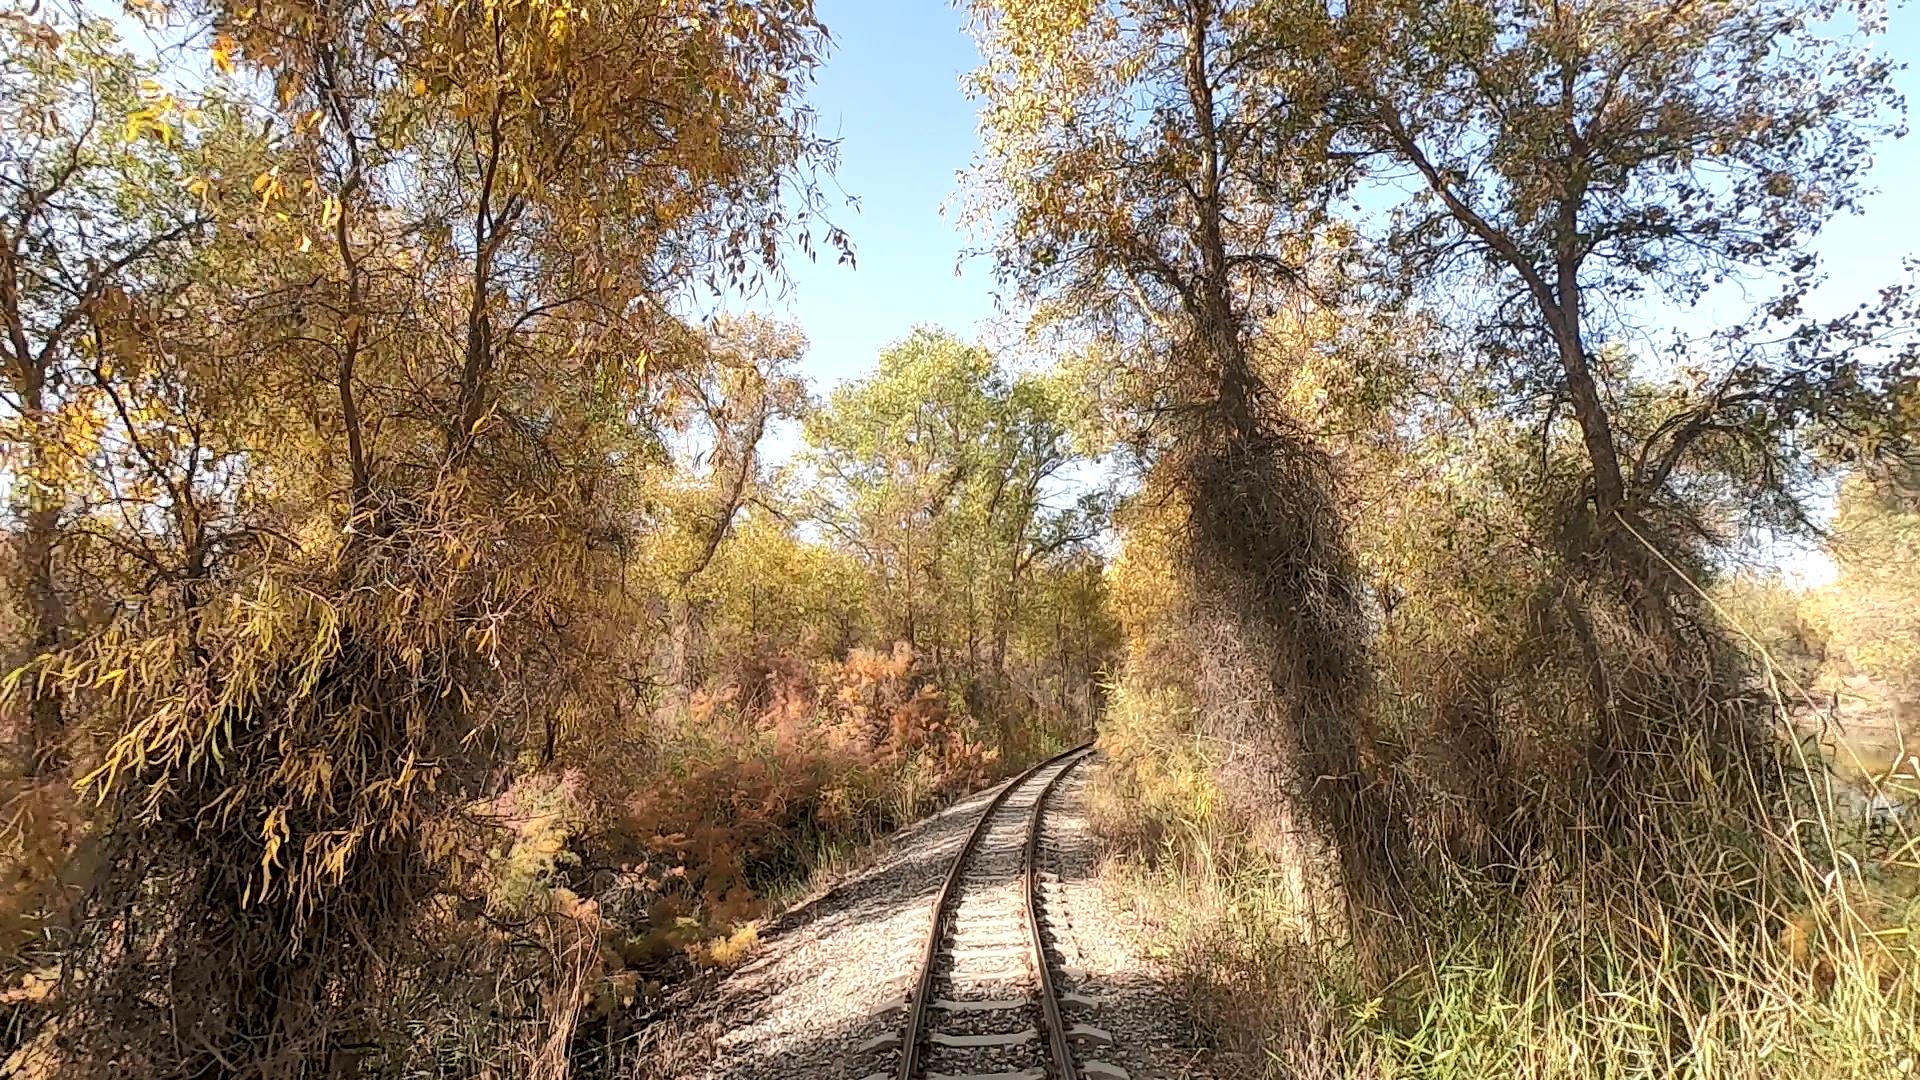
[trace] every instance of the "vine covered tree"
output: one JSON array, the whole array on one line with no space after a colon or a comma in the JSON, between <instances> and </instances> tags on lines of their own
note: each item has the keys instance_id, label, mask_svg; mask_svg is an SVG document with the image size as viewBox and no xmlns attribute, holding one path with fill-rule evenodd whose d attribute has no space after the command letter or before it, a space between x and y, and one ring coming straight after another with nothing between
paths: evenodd
<instances>
[{"instance_id":1,"label":"vine covered tree","mask_svg":"<svg viewBox=\"0 0 1920 1080\"><path fill-rule=\"evenodd\" d=\"M1278 403L1253 347L1261 321L1281 311L1309 312L1344 292L1351 251L1329 208L1356 176L1351 161L1328 151L1321 81L1245 31L1269 5L1228 0L1115 0L1109 3L979 3L971 5L984 62L972 85L982 104L985 151L976 180L994 222L999 272L1038 306L1041 324L1090 342L1113 362L1150 465L1150 496L1181 502L1197 603L1196 668L1210 720L1234 740L1241 791L1291 835L1292 806L1305 806L1309 844L1334 843L1349 914L1392 906L1379 897L1397 887L1402 828L1372 779L1377 753L1355 720L1369 680L1364 654L1365 618L1325 456Z\"/></svg>"}]
</instances>

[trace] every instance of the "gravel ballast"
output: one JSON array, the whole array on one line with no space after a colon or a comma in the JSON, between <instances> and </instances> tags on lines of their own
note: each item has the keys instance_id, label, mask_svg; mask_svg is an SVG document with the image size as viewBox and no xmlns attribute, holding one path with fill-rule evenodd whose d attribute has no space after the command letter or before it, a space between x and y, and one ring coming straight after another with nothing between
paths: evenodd
<instances>
[{"instance_id":1,"label":"gravel ballast","mask_svg":"<svg viewBox=\"0 0 1920 1080\"><path fill-rule=\"evenodd\" d=\"M893 1062L908 993L940 883L967 834L998 787L969 797L881 843L860 866L763 926L755 957L671 1019L642 1075L683 1080L861 1080ZM1061 991L1086 999L1067 1003L1067 1021L1093 1030L1075 1041L1079 1060L1118 1066L1133 1080L1198 1080L1249 1075L1201 1047L1162 970L1140 948L1142 927L1104 894L1099 877L1099 846L1087 819L1086 788L1100 764L1097 758L1072 771L1055 790L1046 817L1040 863L1049 944ZM1083 1069L1084 1075L1110 1080L1116 1073Z\"/></svg>"}]
</instances>

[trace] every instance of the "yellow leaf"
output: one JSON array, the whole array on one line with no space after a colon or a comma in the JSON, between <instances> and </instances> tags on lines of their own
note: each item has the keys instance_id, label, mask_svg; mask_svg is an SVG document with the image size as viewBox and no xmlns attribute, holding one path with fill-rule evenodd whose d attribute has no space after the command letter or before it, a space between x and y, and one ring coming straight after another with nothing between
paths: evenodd
<instances>
[{"instance_id":1,"label":"yellow leaf","mask_svg":"<svg viewBox=\"0 0 1920 1080\"><path fill-rule=\"evenodd\" d=\"M264 209L273 199L283 193L283 186L278 175L280 169L276 166L259 175L253 183L253 191L260 196L261 204Z\"/></svg>"},{"instance_id":2,"label":"yellow leaf","mask_svg":"<svg viewBox=\"0 0 1920 1080\"><path fill-rule=\"evenodd\" d=\"M261 882L263 890L271 880L273 868L277 863L277 855L288 834L284 807L275 807L268 815L263 825L262 834L264 849L261 861Z\"/></svg>"},{"instance_id":3,"label":"yellow leaf","mask_svg":"<svg viewBox=\"0 0 1920 1080\"><path fill-rule=\"evenodd\" d=\"M223 74L231 74L235 68L232 56L234 49L234 43L229 36L222 34L215 38L211 51L212 61L216 69Z\"/></svg>"}]
</instances>

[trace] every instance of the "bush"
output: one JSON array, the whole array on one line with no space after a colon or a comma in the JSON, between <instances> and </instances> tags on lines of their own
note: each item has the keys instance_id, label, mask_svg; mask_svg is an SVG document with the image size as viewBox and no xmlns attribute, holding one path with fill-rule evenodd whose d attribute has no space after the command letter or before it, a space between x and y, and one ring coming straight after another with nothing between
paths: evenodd
<instances>
[{"instance_id":1,"label":"bush","mask_svg":"<svg viewBox=\"0 0 1920 1080\"><path fill-rule=\"evenodd\" d=\"M833 853L902 825L1026 762L985 743L980 722L949 704L959 696L934 683L912 651L903 645L885 653L855 648L844 660L818 665L811 680L758 698L774 703L756 716L732 712L746 696L731 687L698 697L686 728L661 746L654 774L580 842L590 862L624 865L648 881L644 896L627 901L636 918L626 956L641 965L677 956L704 963L736 962L750 945L752 923L764 913L769 898L831 861Z\"/></svg>"},{"instance_id":2,"label":"bush","mask_svg":"<svg viewBox=\"0 0 1920 1080\"><path fill-rule=\"evenodd\" d=\"M1168 649L1192 649L1173 619L1131 628L1129 666L1100 729L1111 763L1096 794L1101 829L1132 855L1126 873L1150 899L1190 994L1223 1035L1253 1051L1271 1076L1366 1078L1803 1077L1860 1079L1911 1074L1920 1052L1920 849L1909 832L1845 799L1763 688L1792 681L1724 643L1736 635L1702 599L1675 604L1690 637L1663 641L1638 628L1615 594L1581 574L1516 504L1403 483L1361 518L1360 551L1373 576L1375 690L1365 723L1392 752L1384 773L1413 824L1416 889L1395 913L1413 947L1386 959L1312 916L1314 892L1250 818L1220 801L1219 768L1239 747L1207 738ZM1778 594L1753 601L1776 617L1762 641L1821 640ZM1159 564L1135 531L1120 566L1122 575Z\"/></svg>"}]
</instances>

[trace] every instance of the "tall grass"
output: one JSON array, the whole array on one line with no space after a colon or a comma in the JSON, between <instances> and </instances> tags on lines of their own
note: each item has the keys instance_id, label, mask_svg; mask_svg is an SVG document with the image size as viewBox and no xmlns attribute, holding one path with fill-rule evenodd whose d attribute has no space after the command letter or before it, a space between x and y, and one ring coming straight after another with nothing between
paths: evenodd
<instances>
[{"instance_id":1,"label":"tall grass","mask_svg":"<svg viewBox=\"0 0 1920 1080\"><path fill-rule=\"evenodd\" d=\"M1192 710L1176 692L1120 686L1101 732L1112 763L1094 799L1097 821L1130 855L1122 870L1145 897L1191 997L1222 1037L1255 1055L1268 1076L1446 1080L1709 1077L1762 1080L1865 1080L1920 1075L1920 845L1894 821L1873 821L1837 795L1822 761L1788 752L1784 766L1791 805L1762 836L1725 826L1742 818L1702 801L1688 821L1701 829L1684 844L1563 846L1523 872L1490 876L1440 858L1427 911L1403 913L1415 946L1383 978L1359 965L1346 942L1314 937L1299 915L1297 878L1226 811L1212 782L1219 751L1198 733ZM1742 798L1721 779L1691 788L1694 799Z\"/></svg>"}]
</instances>

